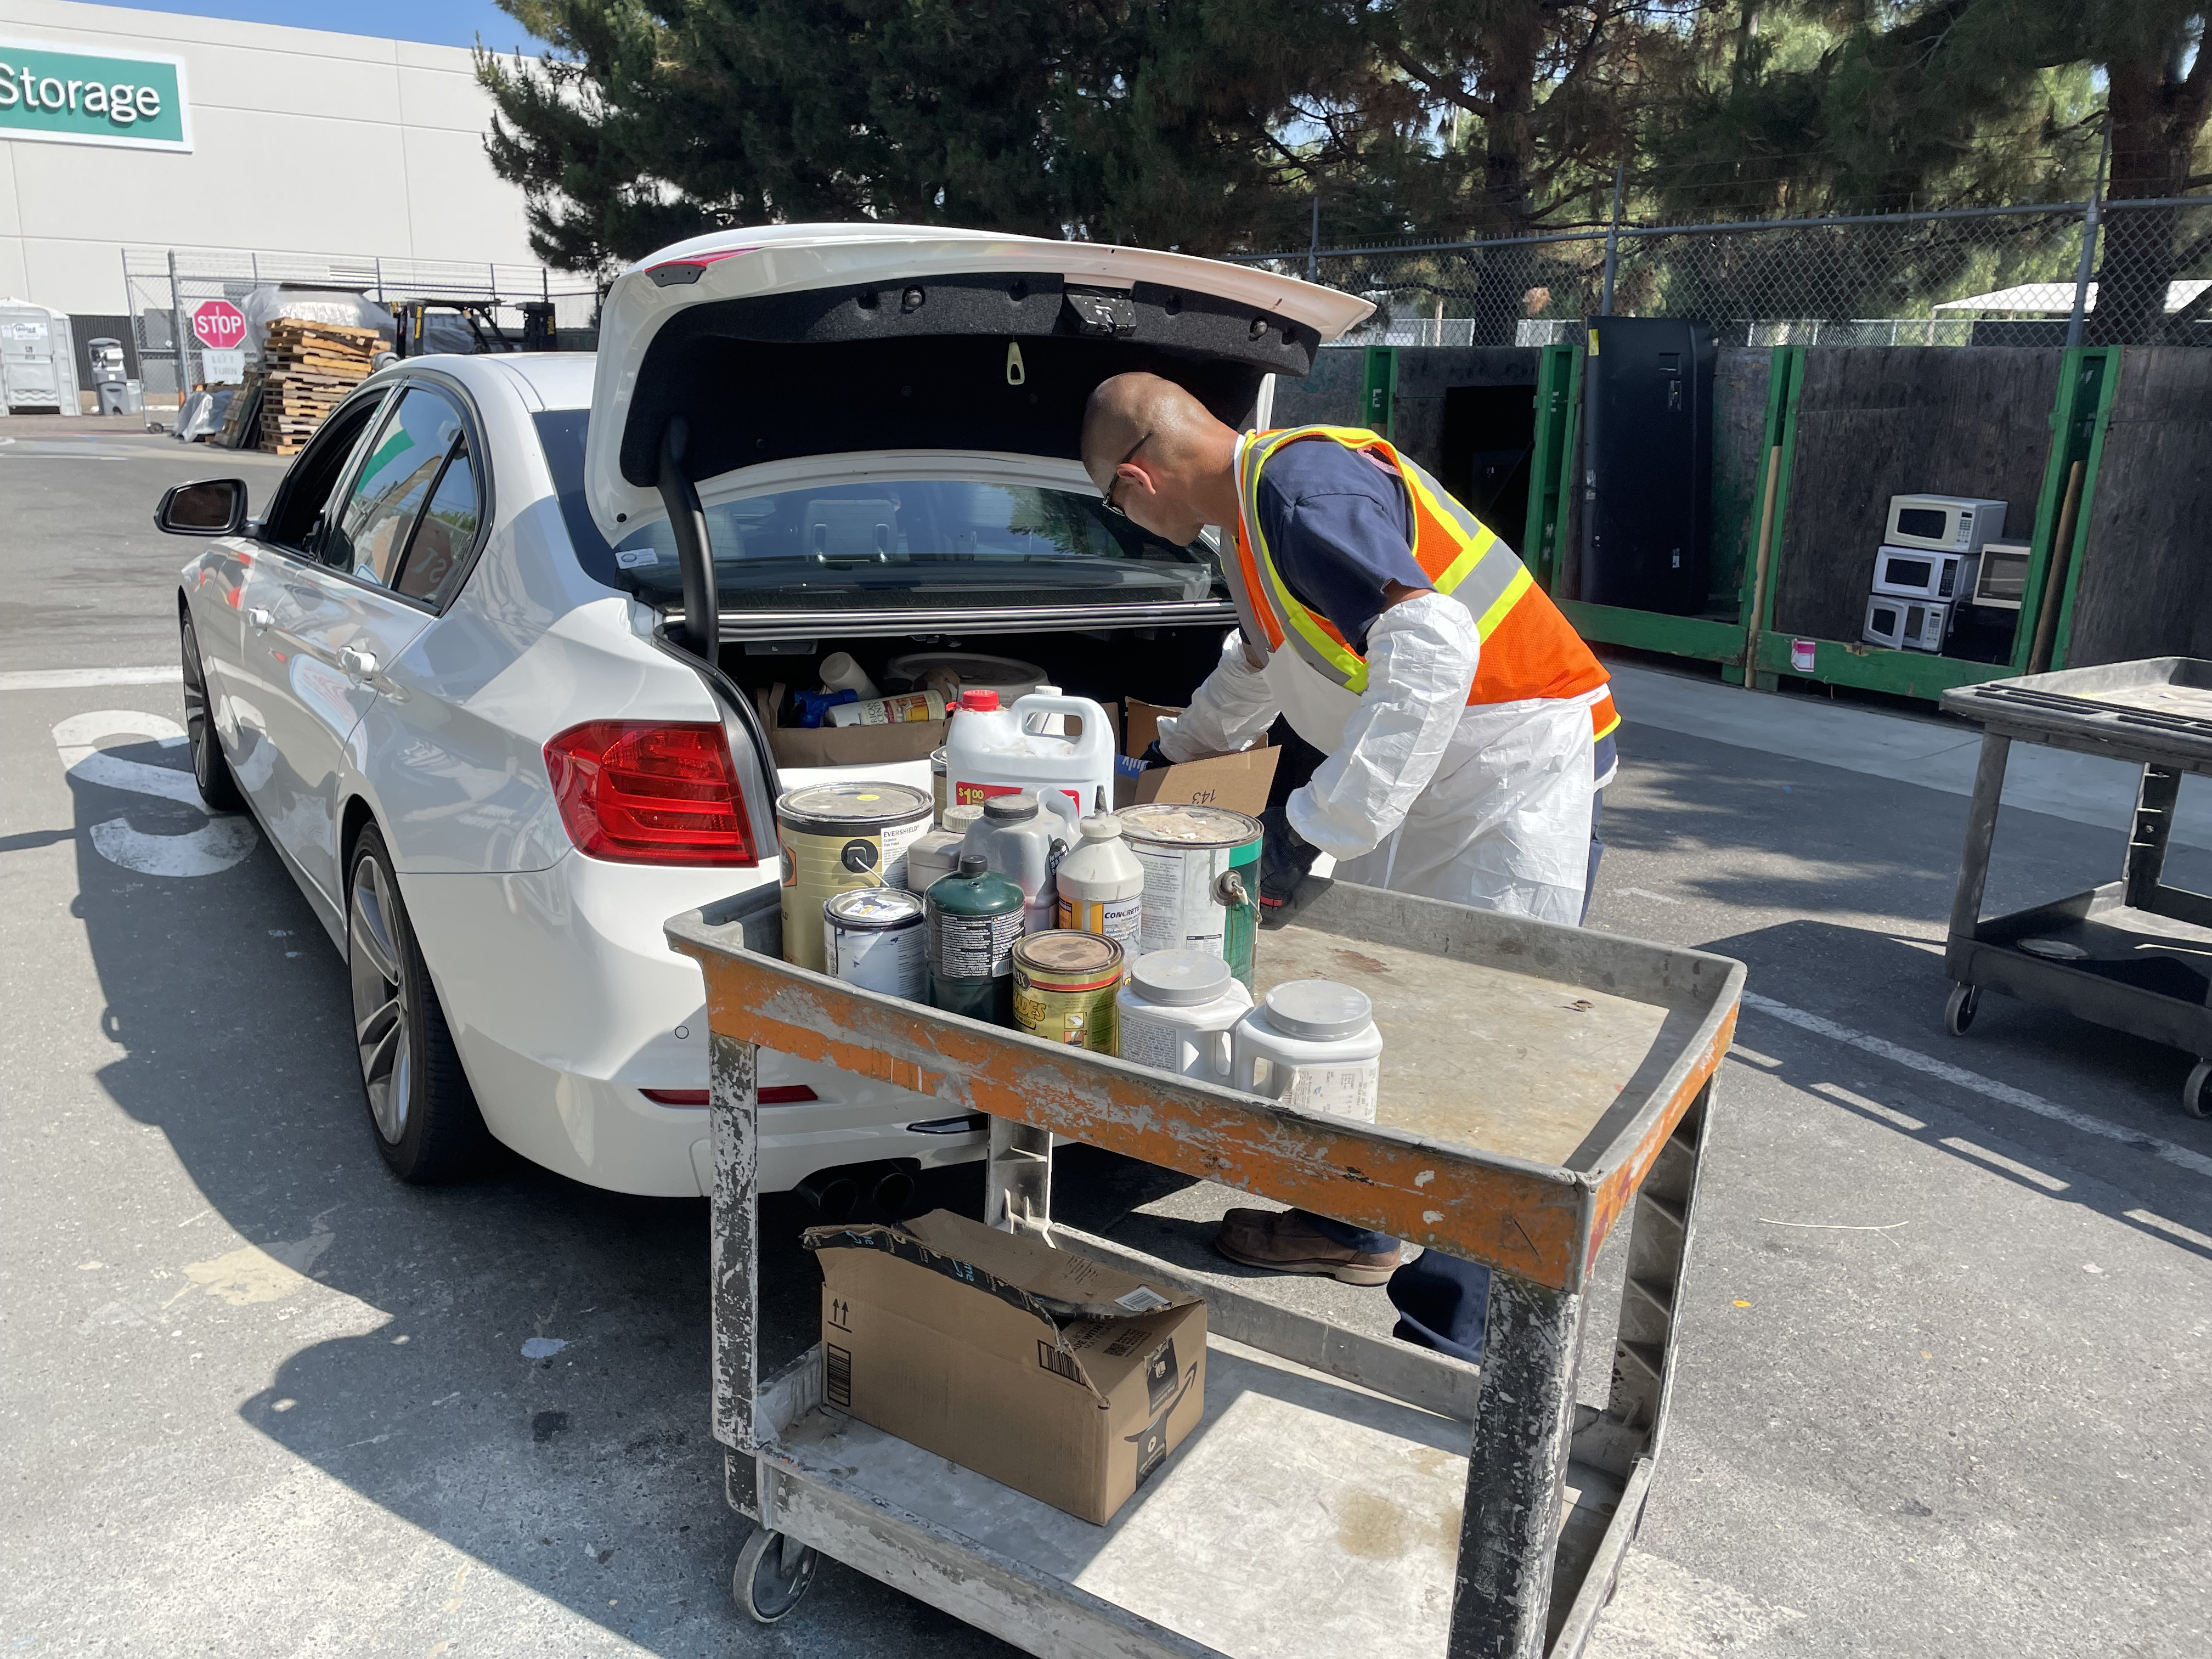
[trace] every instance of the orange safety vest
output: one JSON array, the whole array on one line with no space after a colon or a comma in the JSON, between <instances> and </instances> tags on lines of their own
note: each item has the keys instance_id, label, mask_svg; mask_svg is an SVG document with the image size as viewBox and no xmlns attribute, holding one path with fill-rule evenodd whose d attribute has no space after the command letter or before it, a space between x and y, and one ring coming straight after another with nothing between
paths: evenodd
<instances>
[{"instance_id":1,"label":"orange safety vest","mask_svg":"<svg viewBox=\"0 0 2212 1659\"><path fill-rule=\"evenodd\" d=\"M1268 653L1287 646L1324 677L1357 694L1366 689L1369 666L1334 624L1299 601L1276 568L1260 525L1257 489L1266 462L1290 442L1322 438L1383 459L1406 487L1413 510L1413 556L1437 592L1458 599L1474 617L1482 649L1468 700L1470 706L1600 694L1592 701L1593 741L1609 735L1620 723L1605 670L1513 551L1455 501L1434 477L1374 432L1358 428L1310 426L1253 433L1239 447L1237 464L1240 513L1230 584L1248 638L1258 636Z\"/></svg>"}]
</instances>

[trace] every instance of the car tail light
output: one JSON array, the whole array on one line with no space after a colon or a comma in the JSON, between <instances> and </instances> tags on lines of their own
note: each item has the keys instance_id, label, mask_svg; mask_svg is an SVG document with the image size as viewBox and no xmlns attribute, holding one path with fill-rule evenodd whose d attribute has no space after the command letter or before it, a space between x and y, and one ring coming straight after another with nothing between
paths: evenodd
<instances>
[{"instance_id":1,"label":"car tail light","mask_svg":"<svg viewBox=\"0 0 2212 1659\"><path fill-rule=\"evenodd\" d=\"M702 1107L709 1104L709 1091L702 1089L643 1089L639 1092L658 1103L673 1106ZM819 1098L810 1087L804 1085L773 1085L759 1089L759 1103L763 1105L798 1103L813 1101Z\"/></svg>"},{"instance_id":2,"label":"car tail light","mask_svg":"<svg viewBox=\"0 0 2212 1659\"><path fill-rule=\"evenodd\" d=\"M755 838L720 725L713 723L597 721L574 726L545 744L546 763L564 826L580 852L610 861L660 865L756 866Z\"/></svg>"}]
</instances>

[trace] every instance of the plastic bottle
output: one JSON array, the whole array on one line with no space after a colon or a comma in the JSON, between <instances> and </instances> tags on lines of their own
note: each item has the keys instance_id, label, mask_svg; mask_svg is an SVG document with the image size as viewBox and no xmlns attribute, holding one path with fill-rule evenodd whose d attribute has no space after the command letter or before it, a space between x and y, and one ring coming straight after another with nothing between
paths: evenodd
<instances>
[{"instance_id":1,"label":"plastic bottle","mask_svg":"<svg viewBox=\"0 0 2212 1659\"><path fill-rule=\"evenodd\" d=\"M967 828L983 816L981 807L951 808L941 827L927 832L908 848L908 886L913 891L924 895L936 881L956 872Z\"/></svg>"},{"instance_id":2,"label":"plastic bottle","mask_svg":"<svg viewBox=\"0 0 2212 1659\"><path fill-rule=\"evenodd\" d=\"M1172 1073L1216 1083L1226 1083L1232 1075L1232 1030L1252 1006L1250 994L1221 957L1202 951L1165 951L1138 957L1116 998L1119 1057Z\"/></svg>"},{"instance_id":3,"label":"plastic bottle","mask_svg":"<svg viewBox=\"0 0 2212 1659\"><path fill-rule=\"evenodd\" d=\"M1120 819L1102 812L1081 820L1079 843L1064 856L1054 875L1058 901L1057 927L1094 933L1115 940L1133 963L1138 950L1146 870L1123 841Z\"/></svg>"},{"instance_id":4,"label":"plastic bottle","mask_svg":"<svg viewBox=\"0 0 2212 1659\"><path fill-rule=\"evenodd\" d=\"M926 896L930 1001L937 1008L1002 1025L1012 1024L1011 951L1022 934L1024 906L1020 889L1004 877L989 871L981 854L963 853L957 873L934 883Z\"/></svg>"},{"instance_id":5,"label":"plastic bottle","mask_svg":"<svg viewBox=\"0 0 2212 1659\"><path fill-rule=\"evenodd\" d=\"M981 818L969 828L963 842L963 852L982 854L988 868L1016 883L1023 896L1025 911L1024 932L1039 933L1054 928L1057 905L1053 872L1067 843L1054 821L1044 817L1034 792L1024 791L992 797L983 803Z\"/></svg>"},{"instance_id":6,"label":"plastic bottle","mask_svg":"<svg viewBox=\"0 0 2212 1659\"><path fill-rule=\"evenodd\" d=\"M1089 808L1103 788L1110 799L1115 761L1114 730L1103 706L1087 698L1034 693L1019 698L1011 708L1001 708L995 691L965 690L946 738L948 803L971 804L1024 789L1066 794L1071 807L1070 820ZM1024 728L1035 717L1071 714L1079 717L1082 730L1074 738Z\"/></svg>"},{"instance_id":7,"label":"plastic bottle","mask_svg":"<svg viewBox=\"0 0 2212 1659\"><path fill-rule=\"evenodd\" d=\"M875 684L848 653L837 652L825 658L820 666L821 683L824 690L852 690L859 700L866 701L878 698L882 695Z\"/></svg>"},{"instance_id":8,"label":"plastic bottle","mask_svg":"<svg viewBox=\"0 0 2212 1659\"><path fill-rule=\"evenodd\" d=\"M835 726L841 727L932 721L945 718L945 704L936 691L924 691L848 702L829 708L829 718Z\"/></svg>"},{"instance_id":9,"label":"plastic bottle","mask_svg":"<svg viewBox=\"0 0 2212 1659\"><path fill-rule=\"evenodd\" d=\"M1261 1004L1243 1017L1233 1031L1233 1086L1312 1111L1370 1122L1376 1118L1382 1038L1372 1020L1370 1000L1358 988L1322 979L1287 981L1268 990Z\"/></svg>"}]
</instances>

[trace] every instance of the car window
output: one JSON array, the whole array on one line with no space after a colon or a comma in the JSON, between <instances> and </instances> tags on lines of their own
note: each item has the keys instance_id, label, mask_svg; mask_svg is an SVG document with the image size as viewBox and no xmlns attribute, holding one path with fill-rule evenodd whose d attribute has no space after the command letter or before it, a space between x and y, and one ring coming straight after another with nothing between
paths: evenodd
<instances>
[{"instance_id":1,"label":"car window","mask_svg":"<svg viewBox=\"0 0 2212 1659\"><path fill-rule=\"evenodd\" d=\"M1214 555L1203 543L1182 547L1154 537L1104 508L1097 496L1072 490L939 478L822 483L716 503L706 509L719 588L726 602L747 609L832 609L853 605L989 606L1206 601L1221 591ZM664 519L626 538L615 550L616 563L643 588L677 594L680 586L672 532Z\"/></svg>"},{"instance_id":2,"label":"car window","mask_svg":"<svg viewBox=\"0 0 2212 1659\"><path fill-rule=\"evenodd\" d=\"M458 584L479 533L481 509L473 466L465 438L457 440L416 525L401 564L396 584L397 591L441 608Z\"/></svg>"},{"instance_id":3,"label":"car window","mask_svg":"<svg viewBox=\"0 0 2212 1659\"><path fill-rule=\"evenodd\" d=\"M260 533L268 540L286 548L306 549L317 521L346 470L346 464L384 400L380 392L331 416L295 460L279 486Z\"/></svg>"},{"instance_id":4,"label":"car window","mask_svg":"<svg viewBox=\"0 0 2212 1659\"><path fill-rule=\"evenodd\" d=\"M408 386L379 430L343 507L326 532L320 555L325 562L364 580L391 586L417 520L463 429L459 412L447 399L428 387Z\"/></svg>"}]
</instances>

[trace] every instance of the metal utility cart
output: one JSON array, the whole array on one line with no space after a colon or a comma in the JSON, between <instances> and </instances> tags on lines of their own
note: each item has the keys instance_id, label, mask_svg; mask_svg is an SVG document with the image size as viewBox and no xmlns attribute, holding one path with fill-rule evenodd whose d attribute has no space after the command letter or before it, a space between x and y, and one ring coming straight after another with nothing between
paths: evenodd
<instances>
[{"instance_id":1,"label":"metal utility cart","mask_svg":"<svg viewBox=\"0 0 2212 1659\"><path fill-rule=\"evenodd\" d=\"M1663 1432L1681 1284L1714 1080L1733 1030L1745 970L1727 958L1338 884L1259 944L1261 983L1326 975L1368 990L1386 1041L1378 1123L1318 1116L877 994L782 962L775 887L672 921L671 944L703 963L708 995L714 1154L714 1418L732 1504L760 1524L738 1561L735 1593L756 1618L778 1618L804 1593L818 1550L1035 1654L1105 1659L1417 1655L1533 1659L1580 1652L1637 1527ZM757 1049L827 1063L991 1115L987 1217L1207 1299L1210 1352L1203 1422L1107 1527L1091 1526L823 1406L819 1346L768 1378L758 1375ZM1492 1267L1486 1364L1477 1367L1299 1314L1048 1221L1053 1133L1408 1238ZM1577 1406L1578 1352L1594 1262L1614 1224L1632 1217L1607 1408Z\"/></svg>"},{"instance_id":2,"label":"metal utility cart","mask_svg":"<svg viewBox=\"0 0 2212 1659\"><path fill-rule=\"evenodd\" d=\"M2199 1057L2182 1087L2184 1109L2199 1117L2212 1114L2212 897L2166 884L2161 877L2182 775L2212 775L2212 661L2174 657L2062 671L1954 689L1943 694L1942 708L1982 726L1984 733L1948 936L1945 965L1953 981L1945 1021L1954 1036L1966 1032L1985 988L2186 1050ZM1979 915L2010 744L2016 740L2127 762L2142 767L2132 828L2119 880L2001 917Z\"/></svg>"}]
</instances>

